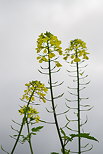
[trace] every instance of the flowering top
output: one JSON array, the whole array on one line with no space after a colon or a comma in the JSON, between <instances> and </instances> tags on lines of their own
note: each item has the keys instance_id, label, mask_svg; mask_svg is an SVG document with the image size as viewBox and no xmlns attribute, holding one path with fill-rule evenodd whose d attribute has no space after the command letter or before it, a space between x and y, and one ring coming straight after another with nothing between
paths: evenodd
<instances>
[{"instance_id":1,"label":"flowering top","mask_svg":"<svg viewBox=\"0 0 103 154\"><path fill-rule=\"evenodd\" d=\"M25 91L24 89L24 95L22 96L22 100L27 100L25 101L33 102L35 100L35 96L38 95L36 96L40 98L39 99L43 101L45 103L46 102L45 97L46 94L48 90L45 86L44 84L43 84L39 81L32 81L30 82L26 84L25 83L26 89Z\"/></svg>"},{"instance_id":2,"label":"flowering top","mask_svg":"<svg viewBox=\"0 0 103 154\"><path fill-rule=\"evenodd\" d=\"M88 54L90 53L86 52L87 50L86 43L83 41L79 39L75 39L75 40L70 41L70 47L66 49L65 50L64 58L66 61L69 57L70 58L72 59L71 63L75 62L79 62L83 59L89 60L87 59L89 59L87 55Z\"/></svg>"},{"instance_id":3,"label":"flowering top","mask_svg":"<svg viewBox=\"0 0 103 154\"><path fill-rule=\"evenodd\" d=\"M36 49L38 54L39 52L39 56L37 58L39 61L39 63L42 63L43 61L48 62L49 60L54 58L54 57L56 58L57 53L60 55L62 55L62 47L60 47L61 41L58 40L58 38L49 32L45 32L47 33L42 33L40 34L38 39L37 40L37 47ZM61 67L62 66L59 62L54 60L55 63L57 67Z\"/></svg>"},{"instance_id":4,"label":"flowering top","mask_svg":"<svg viewBox=\"0 0 103 154\"><path fill-rule=\"evenodd\" d=\"M28 106L28 107L24 105L25 106L21 107L21 110L20 108L19 112L21 115L26 113L28 119L29 117L30 119L31 120L36 120L34 121L39 122L40 118L39 115L36 115L39 113L36 109L31 106Z\"/></svg>"},{"instance_id":5,"label":"flowering top","mask_svg":"<svg viewBox=\"0 0 103 154\"><path fill-rule=\"evenodd\" d=\"M40 120L40 118L38 114L39 113L36 109L29 105L32 101L33 104L33 100L34 102L36 96L45 103L46 101L45 96L48 90L45 86L44 84L43 84L39 81L32 81L30 82L25 84L26 88L26 90L24 90L24 95L23 95L21 100L27 101L27 105L25 105L22 107L21 108L19 111L19 112L22 116L23 113L25 115L26 113L27 118L30 118L30 120L36 120L34 121L39 122Z\"/></svg>"}]
</instances>

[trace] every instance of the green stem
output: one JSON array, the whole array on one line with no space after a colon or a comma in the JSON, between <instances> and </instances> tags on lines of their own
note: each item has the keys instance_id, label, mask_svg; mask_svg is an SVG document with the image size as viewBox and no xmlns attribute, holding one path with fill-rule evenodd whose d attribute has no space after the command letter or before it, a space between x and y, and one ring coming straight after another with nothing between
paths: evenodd
<instances>
[{"instance_id":1,"label":"green stem","mask_svg":"<svg viewBox=\"0 0 103 154\"><path fill-rule=\"evenodd\" d=\"M27 110L26 109L26 113L25 111L24 115L21 126L19 132L19 133L14 145L10 154L13 154L19 140L23 127L25 123L26 115ZM32 97L34 93L35 89L34 89L27 104L27 108L28 110L28 107L30 103Z\"/></svg>"},{"instance_id":2,"label":"green stem","mask_svg":"<svg viewBox=\"0 0 103 154\"><path fill-rule=\"evenodd\" d=\"M65 154L65 150L62 138L60 132L59 126L57 118L56 113L54 102L53 92L52 83L51 69L51 67L50 58L48 64L49 62L49 76L50 88L51 98L53 111L55 123L57 130L57 131L61 145L62 149L62 153ZM50 53L49 49L49 45L47 42L48 51L48 55Z\"/></svg>"},{"instance_id":3,"label":"green stem","mask_svg":"<svg viewBox=\"0 0 103 154\"><path fill-rule=\"evenodd\" d=\"M14 145L13 150L12 148L11 154L13 154L19 140L23 127L25 120L25 115L24 115L21 126L19 132L18 136Z\"/></svg>"},{"instance_id":4,"label":"green stem","mask_svg":"<svg viewBox=\"0 0 103 154\"><path fill-rule=\"evenodd\" d=\"M80 134L80 90L79 77L79 69L78 62L76 63L77 71L77 93L78 107L78 134ZM81 139L82 138L78 137L78 154L81 154ZM76 58L77 56L77 50L76 52Z\"/></svg>"},{"instance_id":5,"label":"green stem","mask_svg":"<svg viewBox=\"0 0 103 154\"><path fill-rule=\"evenodd\" d=\"M30 130L28 122L28 119L26 118L27 127L29 138L29 140L28 141L31 153L32 154L33 154L33 150L31 140Z\"/></svg>"}]
</instances>

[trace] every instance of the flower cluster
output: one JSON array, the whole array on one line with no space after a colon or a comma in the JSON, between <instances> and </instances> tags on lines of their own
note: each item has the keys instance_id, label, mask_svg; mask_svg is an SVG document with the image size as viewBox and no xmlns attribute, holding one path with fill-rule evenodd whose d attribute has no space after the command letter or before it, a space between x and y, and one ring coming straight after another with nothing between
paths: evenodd
<instances>
[{"instance_id":1,"label":"flower cluster","mask_svg":"<svg viewBox=\"0 0 103 154\"><path fill-rule=\"evenodd\" d=\"M70 41L70 47L66 49L65 50L64 58L66 61L69 57L70 58L72 59L71 63L75 62L79 62L83 59L89 60L87 59L89 59L87 55L88 54L90 53L86 52L87 50L86 43L83 41L79 39L75 39L75 40Z\"/></svg>"},{"instance_id":2,"label":"flower cluster","mask_svg":"<svg viewBox=\"0 0 103 154\"><path fill-rule=\"evenodd\" d=\"M39 122L40 118L39 115L36 115L39 113L36 109L31 106L28 106L28 107L24 105L25 106L21 107L21 110L20 108L19 112L21 115L26 113L28 119L29 118L32 120L36 120L34 121Z\"/></svg>"},{"instance_id":3,"label":"flower cluster","mask_svg":"<svg viewBox=\"0 0 103 154\"><path fill-rule=\"evenodd\" d=\"M31 102L35 101L35 98L36 96L40 98L39 99L43 101L45 104L46 101L45 96L48 90L45 86L44 84L43 84L39 81L32 81L30 82L26 84L25 83L26 89L25 91L24 89L24 95L23 95L21 100L25 100Z\"/></svg>"},{"instance_id":4,"label":"flower cluster","mask_svg":"<svg viewBox=\"0 0 103 154\"><path fill-rule=\"evenodd\" d=\"M39 61L39 63L46 62L47 62L51 59L55 57L56 59L57 53L60 55L62 55L63 54L62 47L60 47L61 43L62 42L58 40L58 38L49 32L45 32L47 33L42 33L40 34L38 39L37 40L37 46L36 50L38 54L39 52L39 56L37 58ZM54 60L55 64L57 67L61 67L62 66L59 62Z\"/></svg>"},{"instance_id":5,"label":"flower cluster","mask_svg":"<svg viewBox=\"0 0 103 154\"><path fill-rule=\"evenodd\" d=\"M25 105L22 107L21 108L19 111L20 114L23 115L21 114L26 114L28 119L29 117L30 119L31 120L36 120L34 121L39 122L40 118L38 114L39 113L36 109L31 106L28 105L32 102L32 104L35 100L35 97L37 97L45 103L46 101L45 96L48 90L45 86L44 84L43 84L39 81L32 81L30 82L25 84L26 88L26 90L24 90L24 95L23 95L21 100L26 101L27 103L27 105Z\"/></svg>"}]
</instances>

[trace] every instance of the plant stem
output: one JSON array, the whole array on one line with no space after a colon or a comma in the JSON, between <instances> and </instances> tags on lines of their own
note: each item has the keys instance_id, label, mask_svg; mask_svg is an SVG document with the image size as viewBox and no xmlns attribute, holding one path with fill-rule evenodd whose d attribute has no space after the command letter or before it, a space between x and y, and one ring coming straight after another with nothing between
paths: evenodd
<instances>
[{"instance_id":1,"label":"plant stem","mask_svg":"<svg viewBox=\"0 0 103 154\"><path fill-rule=\"evenodd\" d=\"M25 117L27 116L24 115L21 126L19 132L18 136L15 143L13 148L11 152L11 154L13 154L19 140L23 127L25 121Z\"/></svg>"},{"instance_id":2,"label":"plant stem","mask_svg":"<svg viewBox=\"0 0 103 154\"><path fill-rule=\"evenodd\" d=\"M49 64L49 76L50 88L51 98L53 111L55 123L57 130L57 131L61 145L62 149L62 153L65 154L65 150L62 138L60 132L59 126L56 114L54 102L53 91L52 82L51 69L51 63L50 58L48 62ZM47 42L48 51L48 55L50 53L49 49L49 45Z\"/></svg>"},{"instance_id":3,"label":"plant stem","mask_svg":"<svg viewBox=\"0 0 103 154\"><path fill-rule=\"evenodd\" d=\"M27 127L29 138L29 140L28 141L31 153L32 154L33 154L33 150L31 140L30 130L28 122L28 119L26 118Z\"/></svg>"},{"instance_id":4,"label":"plant stem","mask_svg":"<svg viewBox=\"0 0 103 154\"><path fill-rule=\"evenodd\" d=\"M10 154L13 154L19 140L23 127L25 122L26 117L26 113L27 111L26 109L26 111L23 118L22 123L20 128L19 133L14 145ZM34 93L35 89L34 89L27 104L27 108L28 110L28 107L30 103L32 97Z\"/></svg>"},{"instance_id":5,"label":"plant stem","mask_svg":"<svg viewBox=\"0 0 103 154\"><path fill-rule=\"evenodd\" d=\"M78 134L80 134L80 91L79 78L79 69L78 62L76 63L77 71L77 93L78 107ZM81 139L82 138L78 137L78 154L81 154ZM76 58L77 56L77 50L76 52Z\"/></svg>"}]
</instances>

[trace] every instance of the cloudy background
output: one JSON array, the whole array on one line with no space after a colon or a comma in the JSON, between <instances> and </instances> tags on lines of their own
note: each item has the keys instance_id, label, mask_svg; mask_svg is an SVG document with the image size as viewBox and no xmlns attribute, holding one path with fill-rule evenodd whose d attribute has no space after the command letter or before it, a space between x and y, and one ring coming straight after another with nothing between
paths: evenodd
<instances>
[{"instance_id":1,"label":"cloudy background","mask_svg":"<svg viewBox=\"0 0 103 154\"><path fill-rule=\"evenodd\" d=\"M88 114L89 120L87 126L87 130L94 136L99 139L99 143L90 142L94 145L93 150L87 153L99 154L103 154L103 107L102 103L103 99L103 0L0 0L0 101L0 142L9 152L13 144L13 140L8 136L13 133L11 130L10 125L13 125L12 120L20 121L20 117L17 111L21 102L19 99L23 93L25 83L31 80L42 80L42 82L45 82L45 78L39 74L37 70L39 66L36 60L35 48L36 46L36 40L38 36L41 32L49 31L58 37L63 43L63 48L67 47L70 40L77 38L84 40L87 44L89 52L91 53L89 63L87 70L88 75L91 82L87 89L89 91L87 93L90 98L88 103L95 107ZM48 154L53 151L59 151L59 145L54 126L52 129L52 133L47 130L50 130L50 126L46 126L36 138L35 135L33 141L35 154ZM29 153L27 145L22 146L18 146L14 154L20 154ZM45 111L44 117L47 117ZM0 154L4 154L1 150ZM41 111L42 113L42 106Z\"/></svg>"}]
</instances>

